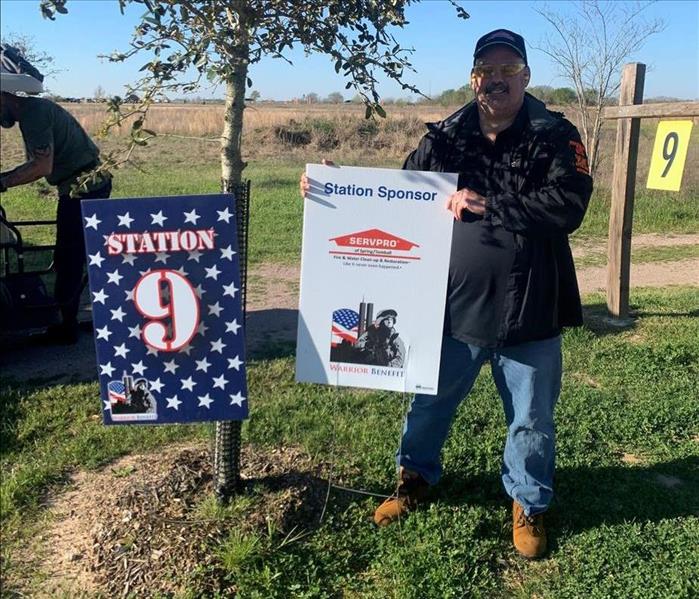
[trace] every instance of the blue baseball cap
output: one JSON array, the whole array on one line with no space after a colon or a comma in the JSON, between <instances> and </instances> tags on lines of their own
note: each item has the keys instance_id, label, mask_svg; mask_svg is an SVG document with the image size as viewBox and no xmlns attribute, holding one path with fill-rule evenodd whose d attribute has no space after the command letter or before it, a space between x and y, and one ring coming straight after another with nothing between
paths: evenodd
<instances>
[{"instance_id":1,"label":"blue baseball cap","mask_svg":"<svg viewBox=\"0 0 699 599\"><path fill-rule=\"evenodd\" d=\"M508 47L513 50L523 59L525 64L528 64L527 60L527 56L524 38L520 35L509 30L503 29L497 29L484 35L477 41L474 53L474 65L477 58L487 49L496 45L503 45Z\"/></svg>"}]
</instances>

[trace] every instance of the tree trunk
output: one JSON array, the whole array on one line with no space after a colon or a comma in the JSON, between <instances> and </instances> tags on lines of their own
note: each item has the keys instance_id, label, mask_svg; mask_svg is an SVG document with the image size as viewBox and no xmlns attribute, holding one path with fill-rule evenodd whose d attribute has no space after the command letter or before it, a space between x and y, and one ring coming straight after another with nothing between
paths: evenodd
<instances>
[{"instance_id":1,"label":"tree trunk","mask_svg":"<svg viewBox=\"0 0 699 599\"><path fill-rule=\"evenodd\" d=\"M233 72L231 76L226 82L226 93L223 131L221 138L221 177L225 185L238 185L242 178L242 172L246 165L242 158L242 144L243 116L245 105L245 97L249 57L249 45L245 25L241 24L237 31L233 32L237 40L234 50L233 65Z\"/></svg>"},{"instance_id":2,"label":"tree trunk","mask_svg":"<svg viewBox=\"0 0 699 599\"><path fill-rule=\"evenodd\" d=\"M600 162L600 150L602 119L602 112L603 106L601 100L594 109L595 113L590 143L587 147L589 164L590 175L595 178Z\"/></svg>"},{"instance_id":3,"label":"tree trunk","mask_svg":"<svg viewBox=\"0 0 699 599\"><path fill-rule=\"evenodd\" d=\"M242 158L242 142L243 118L249 58L249 40L243 2L238 4L236 13L237 21L229 13L229 20L235 45L230 49L231 75L225 79L226 91L224 125L221 137L221 189L223 193L238 192L242 179L242 172L246 165ZM241 433L242 421L218 421L215 427L214 452L213 457L216 495L220 502L226 503L232 495L241 489L240 468ZM247 258L247 238L239 238L239 244L245 244L245 248L239 245L241 261L241 290L244 298L246 277L244 271ZM241 224L241 207L237 206L236 223ZM245 306L243 301L243 313L245 313ZM238 225L239 237L241 229Z\"/></svg>"},{"instance_id":4,"label":"tree trunk","mask_svg":"<svg viewBox=\"0 0 699 599\"><path fill-rule=\"evenodd\" d=\"M243 116L245 97L245 83L247 76L247 64L240 71L235 73L233 80L226 82L226 92L224 120L224 126L221 138L221 179L230 185L238 185L242 179L242 172L246 165L243 161L241 151L242 143Z\"/></svg>"}]
</instances>

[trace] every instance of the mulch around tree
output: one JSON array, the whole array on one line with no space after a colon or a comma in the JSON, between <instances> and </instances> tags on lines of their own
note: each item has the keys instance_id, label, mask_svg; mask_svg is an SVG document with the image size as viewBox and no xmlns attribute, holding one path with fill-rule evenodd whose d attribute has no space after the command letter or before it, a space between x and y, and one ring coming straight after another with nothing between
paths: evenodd
<instances>
[{"instance_id":1,"label":"mulch around tree","mask_svg":"<svg viewBox=\"0 0 699 599\"><path fill-rule=\"evenodd\" d=\"M235 595L235 589L222 567L215 548L235 529L239 533L263 533L271 528L279 534L300 534L317 526L326 496L327 482L321 478L326 465L314 463L308 455L293 447L266 449L247 446L242 450L241 461L244 488L242 495L249 498L229 521L208 516L202 506L213 497L211 453L204 445L167 448L159 453L128 456L97 472L82 472L74 477L72 489L53 499L51 511L54 517L51 529L44 535L46 560L42 566L48 577L43 590L48 596L60 590L75 596L87 593L91 596L126 597L173 596L187 588L205 596L216 593Z\"/></svg>"}]
</instances>

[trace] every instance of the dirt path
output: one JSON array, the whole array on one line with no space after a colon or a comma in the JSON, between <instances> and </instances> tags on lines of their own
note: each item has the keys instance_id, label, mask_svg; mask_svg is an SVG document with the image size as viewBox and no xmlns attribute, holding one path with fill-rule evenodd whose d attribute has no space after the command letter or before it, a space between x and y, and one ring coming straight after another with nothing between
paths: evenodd
<instances>
[{"instance_id":1,"label":"dirt path","mask_svg":"<svg viewBox=\"0 0 699 599\"><path fill-rule=\"evenodd\" d=\"M694 245L699 245L699 234L681 234L671 235L647 234L640 234L632 237L632 248L648 247L673 246L671 247ZM602 241L596 240L578 240L574 239L572 242L573 255L577 258L590 253L606 252L607 248L607 243L606 239Z\"/></svg>"},{"instance_id":2,"label":"dirt path","mask_svg":"<svg viewBox=\"0 0 699 599\"><path fill-rule=\"evenodd\" d=\"M691 285L699 287L699 259L688 259L674 262L652 262L633 265L631 270L630 287L665 287L675 285ZM606 290L606 267L586 267L578 270L578 280L582 294Z\"/></svg>"},{"instance_id":3,"label":"dirt path","mask_svg":"<svg viewBox=\"0 0 699 599\"><path fill-rule=\"evenodd\" d=\"M295 341L298 313L299 265L283 265L266 263L251 266L248 278L247 317L247 344L251 355L257 355L266 348ZM81 380L94 380L96 371L92 334L82 333L78 344L57 352L56 348L42 346L25 340L4 342L0 354L0 368L3 374L19 380L35 378L57 383L65 383ZM650 262L631 265L631 287L664 287L674 285L693 285L699 287L699 258L674 261ZM670 246L699 245L699 234L669 235L636 235L632 241L634 248ZM596 266L578 269L578 279L582 294L604 290L606 286L606 267ZM577 258L606 251L606 241L573 240L573 252Z\"/></svg>"}]
</instances>

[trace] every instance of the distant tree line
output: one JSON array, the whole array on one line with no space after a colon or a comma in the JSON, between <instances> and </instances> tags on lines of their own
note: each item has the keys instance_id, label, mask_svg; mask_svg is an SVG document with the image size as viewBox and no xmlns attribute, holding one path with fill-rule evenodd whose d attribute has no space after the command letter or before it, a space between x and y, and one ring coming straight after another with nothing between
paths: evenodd
<instances>
[{"instance_id":1,"label":"distant tree line","mask_svg":"<svg viewBox=\"0 0 699 599\"><path fill-rule=\"evenodd\" d=\"M532 95L547 104L558 105L566 105L572 103L576 100L576 91L569 87L564 87L556 88L544 85L530 87L527 91Z\"/></svg>"},{"instance_id":2,"label":"distant tree line","mask_svg":"<svg viewBox=\"0 0 699 599\"><path fill-rule=\"evenodd\" d=\"M107 103L111 100L106 94L101 86L98 86L93 97L70 97L49 93L44 96L55 102L62 103ZM135 104L141 100L138 95L134 93L129 93L124 99L118 96L114 96L120 103Z\"/></svg>"},{"instance_id":3,"label":"distant tree line","mask_svg":"<svg viewBox=\"0 0 699 599\"><path fill-rule=\"evenodd\" d=\"M444 106L456 106L465 104L473 100L474 94L469 85L465 85L456 89L449 89L445 90L438 95L432 98L426 98L421 101L421 103L437 104Z\"/></svg>"},{"instance_id":4,"label":"distant tree line","mask_svg":"<svg viewBox=\"0 0 699 599\"><path fill-rule=\"evenodd\" d=\"M344 102L344 96L339 92L332 92L327 97L323 98L318 94L314 92L310 92L292 100L292 101L297 103L316 104L320 103L333 104L339 104Z\"/></svg>"},{"instance_id":5,"label":"distant tree line","mask_svg":"<svg viewBox=\"0 0 699 599\"><path fill-rule=\"evenodd\" d=\"M417 101L407 98L395 98L387 97L382 100L382 104L388 106L406 106L418 104L424 105L461 106L473 100L474 96L470 87L466 85L456 89L448 89L435 96L421 98ZM548 105L555 106L570 106L577 102L576 92L570 87L555 88L551 86L539 85L527 88L528 92ZM340 92L334 92L323 98L317 93L311 92L289 101L294 103L311 104L340 104L344 103L363 104L364 100L358 95L346 100ZM109 97L100 85L94 92L94 97L66 97L56 94L48 94L45 96L56 102L67 103L108 103ZM200 96L168 98L164 96L156 100L157 103L212 104L224 104L224 98L205 98ZM645 99L644 103L683 101L679 97L659 96ZM245 99L252 103L261 101L261 93L254 89ZM129 104L137 103L140 99L134 92L119 101ZM618 96L605 98L603 105L617 105ZM594 93L591 89L589 93L591 97ZM289 100L279 100L284 102Z\"/></svg>"},{"instance_id":6,"label":"distant tree line","mask_svg":"<svg viewBox=\"0 0 699 599\"><path fill-rule=\"evenodd\" d=\"M532 95L545 103L551 105L568 105L576 102L576 94L575 90L569 87L563 87L555 88L551 86L542 85L527 87L527 91ZM471 101L474 97L473 91L467 84L457 89L448 89L442 92L438 95L432 98L422 100L421 102L437 104L444 106L452 106L461 105ZM616 102L616 98L609 98L606 102L611 103ZM587 93L594 98L594 91L590 89Z\"/></svg>"}]
</instances>

